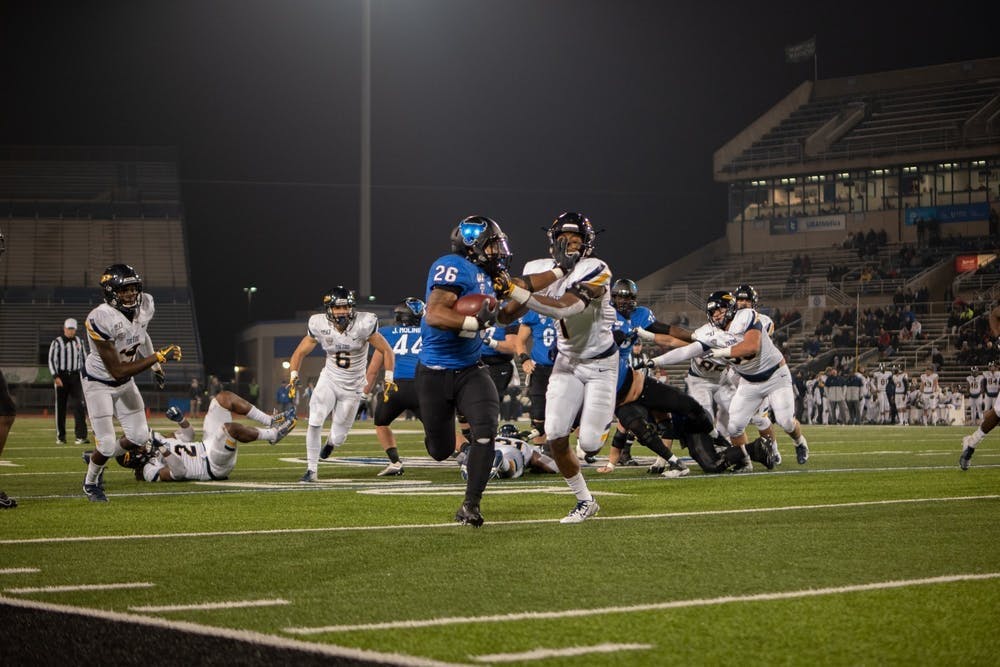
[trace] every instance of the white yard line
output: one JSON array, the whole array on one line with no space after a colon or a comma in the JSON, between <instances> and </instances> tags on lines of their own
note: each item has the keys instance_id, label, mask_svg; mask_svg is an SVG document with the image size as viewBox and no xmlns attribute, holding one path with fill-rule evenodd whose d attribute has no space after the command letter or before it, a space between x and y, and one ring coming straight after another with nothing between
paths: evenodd
<instances>
[{"instance_id":1,"label":"white yard line","mask_svg":"<svg viewBox=\"0 0 1000 667\"><path fill-rule=\"evenodd\" d=\"M208 626L185 621L174 621L157 617L47 603L0 596L0 606L7 605L15 607L61 613L68 613L108 621L130 623L179 631L191 634L223 638L282 649L296 650L320 655L384 663L409 667L453 667L453 664L409 655L371 651L302 641L250 631Z\"/></svg>"},{"instance_id":2,"label":"white yard line","mask_svg":"<svg viewBox=\"0 0 1000 667\"><path fill-rule=\"evenodd\" d=\"M20 574L29 573L36 573L40 571L38 568L24 567L21 568L6 568L0 569L0 575Z\"/></svg>"},{"instance_id":3,"label":"white yard line","mask_svg":"<svg viewBox=\"0 0 1000 667\"><path fill-rule=\"evenodd\" d=\"M591 646L582 646L557 649L540 648L518 653L504 653L469 656L473 660L478 662L493 663L516 662L563 657L571 657L597 653L613 653L626 650L647 650L653 648L653 645L633 643L627 644L618 644L607 643Z\"/></svg>"},{"instance_id":4,"label":"white yard line","mask_svg":"<svg viewBox=\"0 0 1000 667\"><path fill-rule=\"evenodd\" d=\"M218 602L180 605L164 605L158 606L154 605L129 607L129 611L140 612L163 612L230 609L286 605L291 604L288 600L280 599L260 599L253 600Z\"/></svg>"},{"instance_id":5,"label":"white yard line","mask_svg":"<svg viewBox=\"0 0 1000 667\"><path fill-rule=\"evenodd\" d=\"M125 589L148 588L156 586L155 584L147 582L126 582L124 583L94 584L86 585L67 585L35 587L7 588L4 592L15 594L46 593L91 591Z\"/></svg>"},{"instance_id":6,"label":"white yard line","mask_svg":"<svg viewBox=\"0 0 1000 667\"><path fill-rule=\"evenodd\" d=\"M465 529L455 522L442 523L363 526L346 526L228 531L216 531L127 535L103 535L15 539L0 540L0 545L13 545L47 543L87 542L232 536L381 531L390 530L439 529ZM747 514L771 512L835 509L906 504L975 501L1000 499L998 494L970 496L911 498L840 503L694 511L615 516L601 516L590 518L588 522L678 518L721 515ZM522 525L559 523L562 516L545 519L531 519L487 522L486 526Z\"/></svg>"},{"instance_id":7,"label":"white yard line","mask_svg":"<svg viewBox=\"0 0 1000 667\"><path fill-rule=\"evenodd\" d=\"M287 633L301 635L359 631L420 628L461 624L576 618L612 614L631 613L748 602L758 602L801 598L957 582L1000 578L1000 572L980 574L959 574L917 579L887 581L844 586L758 594L742 596L728 596L682 600L637 605L593 608L584 608L545 612L529 612L480 616L419 619L348 625L331 625L319 627L292 627L283 629Z\"/></svg>"}]
</instances>

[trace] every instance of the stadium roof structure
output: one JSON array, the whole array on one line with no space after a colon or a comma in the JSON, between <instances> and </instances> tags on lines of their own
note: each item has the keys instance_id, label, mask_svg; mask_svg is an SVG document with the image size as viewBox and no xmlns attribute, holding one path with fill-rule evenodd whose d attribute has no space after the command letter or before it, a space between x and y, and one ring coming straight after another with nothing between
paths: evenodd
<instances>
[{"instance_id":1,"label":"stadium roof structure","mask_svg":"<svg viewBox=\"0 0 1000 667\"><path fill-rule=\"evenodd\" d=\"M757 178L891 166L903 161L916 163L984 158L1000 155L1000 58L992 58L802 83L714 154L714 177L722 183Z\"/></svg>"}]
</instances>

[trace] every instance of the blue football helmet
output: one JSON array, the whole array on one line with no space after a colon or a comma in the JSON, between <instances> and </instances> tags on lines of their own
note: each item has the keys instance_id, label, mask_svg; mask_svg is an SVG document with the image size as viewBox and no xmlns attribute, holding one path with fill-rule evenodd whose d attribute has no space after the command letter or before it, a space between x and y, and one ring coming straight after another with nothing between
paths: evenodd
<instances>
[{"instance_id":1,"label":"blue football helmet","mask_svg":"<svg viewBox=\"0 0 1000 667\"><path fill-rule=\"evenodd\" d=\"M495 221L485 216L475 215L463 219L451 233L451 248L453 253L460 255L483 269L493 278L507 269L511 255L506 235Z\"/></svg>"},{"instance_id":2,"label":"blue football helmet","mask_svg":"<svg viewBox=\"0 0 1000 667\"><path fill-rule=\"evenodd\" d=\"M404 301L400 302L394 309L395 322L397 325L412 326L419 326L420 322L425 310L425 303L421 300L415 297L407 297Z\"/></svg>"}]
</instances>

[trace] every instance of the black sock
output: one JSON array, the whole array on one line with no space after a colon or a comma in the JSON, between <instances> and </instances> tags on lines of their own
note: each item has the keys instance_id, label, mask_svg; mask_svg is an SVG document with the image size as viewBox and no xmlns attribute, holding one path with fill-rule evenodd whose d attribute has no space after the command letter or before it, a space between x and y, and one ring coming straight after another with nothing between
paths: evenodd
<instances>
[{"instance_id":1,"label":"black sock","mask_svg":"<svg viewBox=\"0 0 1000 667\"><path fill-rule=\"evenodd\" d=\"M494 458L494 446L491 442L486 444L478 443L472 443L468 448L468 458L466 463L468 475L465 498L466 503L478 505L490 476Z\"/></svg>"},{"instance_id":2,"label":"black sock","mask_svg":"<svg viewBox=\"0 0 1000 667\"><path fill-rule=\"evenodd\" d=\"M398 451L396 447L390 447L389 449L385 450L385 452L389 459L391 463L395 463L399 462L399 458Z\"/></svg>"}]
</instances>

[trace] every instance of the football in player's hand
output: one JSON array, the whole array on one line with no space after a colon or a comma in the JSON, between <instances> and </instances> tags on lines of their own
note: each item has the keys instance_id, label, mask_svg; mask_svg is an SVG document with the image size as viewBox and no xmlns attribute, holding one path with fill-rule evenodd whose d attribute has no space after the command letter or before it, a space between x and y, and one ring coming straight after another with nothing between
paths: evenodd
<instances>
[{"instance_id":1,"label":"football in player's hand","mask_svg":"<svg viewBox=\"0 0 1000 667\"><path fill-rule=\"evenodd\" d=\"M488 295L476 293L472 293L463 296L458 299L453 306L453 310L460 314L473 317L479 314L481 308L484 302L489 301L489 308L495 308L497 303L495 298Z\"/></svg>"}]
</instances>

